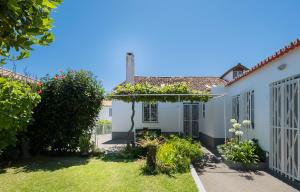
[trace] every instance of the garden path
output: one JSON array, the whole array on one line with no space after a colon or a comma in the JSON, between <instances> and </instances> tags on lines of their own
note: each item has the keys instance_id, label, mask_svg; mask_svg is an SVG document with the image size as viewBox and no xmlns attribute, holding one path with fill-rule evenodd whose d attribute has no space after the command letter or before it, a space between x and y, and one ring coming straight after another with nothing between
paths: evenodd
<instances>
[{"instance_id":1,"label":"garden path","mask_svg":"<svg viewBox=\"0 0 300 192\"><path fill-rule=\"evenodd\" d=\"M96 147L107 152L114 152L118 151L126 146L126 140L112 140L112 135L110 134L104 134L100 135L95 135L92 137L95 142Z\"/></svg>"},{"instance_id":2,"label":"garden path","mask_svg":"<svg viewBox=\"0 0 300 192\"><path fill-rule=\"evenodd\" d=\"M292 187L284 182L264 171L239 171L231 169L225 164L216 156L208 150L204 148L206 156L202 162L195 163L195 167L198 174L207 192L295 192L300 190Z\"/></svg>"}]
</instances>

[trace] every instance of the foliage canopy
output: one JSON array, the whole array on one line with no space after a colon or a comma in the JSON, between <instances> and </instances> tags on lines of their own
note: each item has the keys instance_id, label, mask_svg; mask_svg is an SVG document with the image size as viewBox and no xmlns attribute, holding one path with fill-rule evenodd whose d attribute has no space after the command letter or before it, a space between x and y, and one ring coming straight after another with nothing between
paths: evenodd
<instances>
[{"instance_id":1,"label":"foliage canopy","mask_svg":"<svg viewBox=\"0 0 300 192\"><path fill-rule=\"evenodd\" d=\"M81 71L77 72L73 71L69 71L65 73L62 72L53 77L47 77L43 79L42 91L41 95L42 99L40 103L36 108L33 115L34 121L29 127L28 131L28 135L30 139L33 152L45 151L64 152L73 152L79 147L79 138L83 135L90 135L101 107L101 104L104 97L104 90L91 73L86 71Z\"/></svg>"},{"instance_id":2,"label":"foliage canopy","mask_svg":"<svg viewBox=\"0 0 300 192\"><path fill-rule=\"evenodd\" d=\"M25 130L32 116L33 109L37 104L40 100L40 96L34 91L32 89L30 86L17 81L0 77L0 152L8 146L16 144L16 138L17 134Z\"/></svg>"},{"instance_id":3,"label":"foliage canopy","mask_svg":"<svg viewBox=\"0 0 300 192\"><path fill-rule=\"evenodd\" d=\"M61 0L0 0L0 5L0 64L4 64L8 58L9 59L18 60L29 56L29 51L33 49L32 46L35 45L40 45L45 46L52 42L54 38L52 32L50 31L52 27L51 11L59 4L63 1ZM17 52L17 57L11 56L11 54Z\"/></svg>"},{"instance_id":4,"label":"foliage canopy","mask_svg":"<svg viewBox=\"0 0 300 192\"><path fill-rule=\"evenodd\" d=\"M124 84L117 87L115 89L110 96L110 98L120 100L127 102L133 102L131 101L140 102L157 102L155 101L163 102L167 102L190 101L201 101L205 102L209 100L212 96L206 91L199 91L190 89L187 83L180 83L168 84L159 86L155 86L148 83L140 84L139 83L135 84L131 84L127 83L129 84Z\"/></svg>"}]
</instances>

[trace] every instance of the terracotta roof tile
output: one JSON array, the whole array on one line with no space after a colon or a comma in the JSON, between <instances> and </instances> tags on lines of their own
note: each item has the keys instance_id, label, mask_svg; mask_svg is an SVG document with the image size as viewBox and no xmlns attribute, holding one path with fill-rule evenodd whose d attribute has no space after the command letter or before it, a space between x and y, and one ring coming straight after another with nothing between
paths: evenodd
<instances>
[{"instance_id":1,"label":"terracotta roof tile","mask_svg":"<svg viewBox=\"0 0 300 192\"><path fill-rule=\"evenodd\" d=\"M30 83L37 83L38 81L30 77L17 73L14 72L7 69L5 69L1 67L0 68L0 77L7 77L17 80Z\"/></svg>"}]
</instances>

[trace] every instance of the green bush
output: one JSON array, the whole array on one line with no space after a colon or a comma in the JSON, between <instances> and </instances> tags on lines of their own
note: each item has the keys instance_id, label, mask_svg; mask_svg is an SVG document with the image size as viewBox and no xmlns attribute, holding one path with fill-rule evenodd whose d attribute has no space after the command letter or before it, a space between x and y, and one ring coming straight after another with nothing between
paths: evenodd
<instances>
[{"instance_id":1,"label":"green bush","mask_svg":"<svg viewBox=\"0 0 300 192\"><path fill-rule=\"evenodd\" d=\"M224 154L225 159L243 163L244 164L255 164L259 162L264 160L263 150L259 147L258 143L251 140L246 140L238 143L234 142L227 142L226 144L218 146L218 150L223 156Z\"/></svg>"},{"instance_id":2,"label":"green bush","mask_svg":"<svg viewBox=\"0 0 300 192\"><path fill-rule=\"evenodd\" d=\"M165 143L160 146L159 146L156 158L157 167L160 172L167 173L186 172L189 170L189 166L191 162L192 161L198 157L202 157L203 156L203 152L201 150L199 143L195 143L190 139L185 139L179 138L175 136L170 137Z\"/></svg>"},{"instance_id":3,"label":"green bush","mask_svg":"<svg viewBox=\"0 0 300 192\"><path fill-rule=\"evenodd\" d=\"M101 108L101 104L104 97L104 90L100 84L96 81L94 76L90 72L84 71L74 72L76 71L68 71L64 73L62 72L52 77L47 77L42 79L43 83L41 96L42 100L36 108L33 115L34 121L29 127L28 132L28 137L30 138L31 148L34 153L46 151L59 152L72 152L76 151L79 145L79 136L91 134L97 117Z\"/></svg>"},{"instance_id":4,"label":"green bush","mask_svg":"<svg viewBox=\"0 0 300 192\"><path fill-rule=\"evenodd\" d=\"M113 123L109 120L98 120L97 123L99 125L109 125Z\"/></svg>"},{"instance_id":5,"label":"green bush","mask_svg":"<svg viewBox=\"0 0 300 192\"><path fill-rule=\"evenodd\" d=\"M16 139L17 134L25 130L32 116L33 108L37 105L40 100L40 96L35 92L34 88L32 89L29 85L13 80L0 77L0 82L0 154L7 146L11 145L15 145Z\"/></svg>"}]
</instances>

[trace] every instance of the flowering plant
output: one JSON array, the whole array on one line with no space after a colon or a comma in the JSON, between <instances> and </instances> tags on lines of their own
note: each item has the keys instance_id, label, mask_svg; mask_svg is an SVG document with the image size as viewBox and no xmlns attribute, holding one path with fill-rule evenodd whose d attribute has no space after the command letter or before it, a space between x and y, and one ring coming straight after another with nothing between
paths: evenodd
<instances>
[{"instance_id":1,"label":"flowering plant","mask_svg":"<svg viewBox=\"0 0 300 192\"><path fill-rule=\"evenodd\" d=\"M246 136L251 126L251 121L249 120L243 120L241 124L236 121L238 120L232 119L230 121L232 125L232 126L229 130L229 132L233 134L233 138L229 140L223 145L217 146L219 153L223 155L225 159L240 162L246 164L258 163L260 161L264 161L264 154L263 150L259 147L258 142L257 140L252 139L246 139L242 140L242 136L244 135L244 131L246 132Z\"/></svg>"}]
</instances>

